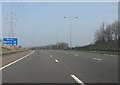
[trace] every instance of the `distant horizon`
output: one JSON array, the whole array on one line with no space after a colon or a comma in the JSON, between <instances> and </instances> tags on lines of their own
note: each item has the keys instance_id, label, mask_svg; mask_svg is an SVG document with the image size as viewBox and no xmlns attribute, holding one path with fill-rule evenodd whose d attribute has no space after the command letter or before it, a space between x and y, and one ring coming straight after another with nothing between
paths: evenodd
<instances>
[{"instance_id":1,"label":"distant horizon","mask_svg":"<svg viewBox=\"0 0 120 85\"><path fill-rule=\"evenodd\" d=\"M72 46L82 46L94 43L94 35L96 31L102 23L102 22L106 22L104 23L109 24L117 20L118 20L118 3L116 2L109 3L100 2L102 3L96 2L92 3L86 2L87 3L79 2L73 2L75 3L69 2L64 3L56 2L49 2L51 3L43 2L35 2L28 3L30 2L15 3L5 2L3 3L2 4L2 21L3 29L2 27L3 32L2 36L4 37L8 36L9 30L9 25L6 23L8 22L6 19L11 9L16 14L15 18L17 19L16 26L14 27L14 31L15 37L18 37L19 41L19 45L23 47L42 46L43 46L56 43L56 31L52 30L55 29L60 29L62 30L58 31L58 42L65 42L69 44L70 44L70 32L69 34L70 28L70 23L69 18L65 19L63 18L66 17L72 17L72 22L71 20L72 26ZM80 17L77 19L75 19L75 17Z\"/></svg>"}]
</instances>

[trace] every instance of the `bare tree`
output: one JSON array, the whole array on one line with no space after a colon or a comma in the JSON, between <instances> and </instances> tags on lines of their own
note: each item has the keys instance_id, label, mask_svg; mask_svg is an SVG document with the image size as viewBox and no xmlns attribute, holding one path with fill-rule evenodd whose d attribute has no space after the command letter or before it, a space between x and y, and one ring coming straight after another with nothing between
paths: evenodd
<instances>
[{"instance_id":1,"label":"bare tree","mask_svg":"<svg viewBox=\"0 0 120 85\"><path fill-rule=\"evenodd\" d=\"M113 35L113 33L111 25L107 25L105 31L105 35L104 33L105 37L104 35L105 39L105 41L108 42L108 41L112 41Z\"/></svg>"},{"instance_id":2,"label":"bare tree","mask_svg":"<svg viewBox=\"0 0 120 85\"><path fill-rule=\"evenodd\" d=\"M105 25L103 22L102 25L101 25L99 30L96 31L95 36L95 42L106 42L113 41L117 41L120 35L119 32L120 32L120 28L118 24L119 24L118 21L113 22L115 23L109 24L106 26Z\"/></svg>"},{"instance_id":3,"label":"bare tree","mask_svg":"<svg viewBox=\"0 0 120 85\"><path fill-rule=\"evenodd\" d=\"M95 42L105 42L106 39L105 38L106 34L105 36L105 23L102 23L102 25L100 25L100 29L96 31L95 36Z\"/></svg>"},{"instance_id":4,"label":"bare tree","mask_svg":"<svg viewBox=\"0 0 120 85\"><path fill-rule=\"evenodd\" d=\"M118 21L115 21L112 25L112 30L111 30L113 33L113 40L118 40Z\"/></svg>"}]
</instances>

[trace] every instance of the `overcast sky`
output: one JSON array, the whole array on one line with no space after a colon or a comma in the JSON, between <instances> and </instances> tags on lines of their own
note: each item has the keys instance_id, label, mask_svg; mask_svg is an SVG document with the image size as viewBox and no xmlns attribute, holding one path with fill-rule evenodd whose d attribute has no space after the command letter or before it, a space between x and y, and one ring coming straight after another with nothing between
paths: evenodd
<instances>
[{"instance_id":1,"label":"overcast sky","mask_svg":"<svg viewBox=\"0 0 120 85\"><path fill-rule=\"evenodd\" d=\"M111 23L118 19L118 3L116 2L93 2L84 2L86 3L80 2L57 2L59 3L53 2L31 2L13 3L8 2L2 4L2 11L3 33L3 37L8 37L9 30L9 26L7 23L7 17L9 14L11 9L17 15L15 16L17 19L16 26L14 27L14 31L15 37L18 37L19 41L19 45L26 46L24 47L30 46L43 45L52 44L56 43L56 31L53 29L60 29L62 30L58 31L58 41L61 42L65 42L69 43L70 22L69 18L64 19L64 16L68 17L72 17L72 46L79 46L89 44L94 42L94 35L96 30L98 29L102 22L104 22L107 24ZM80 17L77 19L73 17L77 17L75 16Z\"/></svg>"}]
</instances>

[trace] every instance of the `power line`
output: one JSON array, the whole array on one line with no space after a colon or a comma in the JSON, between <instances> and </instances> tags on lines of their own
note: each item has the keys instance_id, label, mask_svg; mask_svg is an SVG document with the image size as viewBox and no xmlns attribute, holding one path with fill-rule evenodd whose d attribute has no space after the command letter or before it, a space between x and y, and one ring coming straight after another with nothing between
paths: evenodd
<instances>
[{"instance_id":1,"label":"power line","mask_svg":"<svg viewBox=\"0 0 120 85\"><path fill-rule=\"evenodd\" d=\"M9 27L8 25L9 29L9 35L10 39L12 37L14 37L14 27L16 23L15 13L11 11L7 19L8 19L8 23Z\"/></svg>"},{"instance_id":2,"label":"power line","mask_svg":"<svg viewBox=\"0 0 120 85\"><path fill-rule=\"evenodd\" d=\"M17 5L14 11L17 15L17 11L18 13L19 11L18 12L19 8L24 6L24 4L22 2L20 3L17 2Z\"/></svg>"}]
</instances>

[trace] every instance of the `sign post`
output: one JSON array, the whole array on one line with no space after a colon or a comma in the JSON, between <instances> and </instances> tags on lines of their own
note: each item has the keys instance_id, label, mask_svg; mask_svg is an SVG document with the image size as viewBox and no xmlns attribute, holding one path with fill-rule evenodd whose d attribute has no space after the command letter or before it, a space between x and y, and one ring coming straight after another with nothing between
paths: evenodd
<instances>
[{"instance_id":1,"label":"sign post","mask_svg":"<svg viewBox=\"0 0 120 85\"><path fill-rule=\"evenodd\" d=\"M3 45L6 46L10 46L10 50L11 48L12 45L13 47L18 45L18 39L16 38L3 38Z\"/></svg>"},{"instance_id":2,"label":"sign post","mask_svg":"<svg viewBox=\"0 0 120 85\"><path fill-rule=\"evenodd\" d=\"M16 38L3 38L3 45L6 46L17 46L18 44L18 39Z\"/></svg>"}]
</instances>

